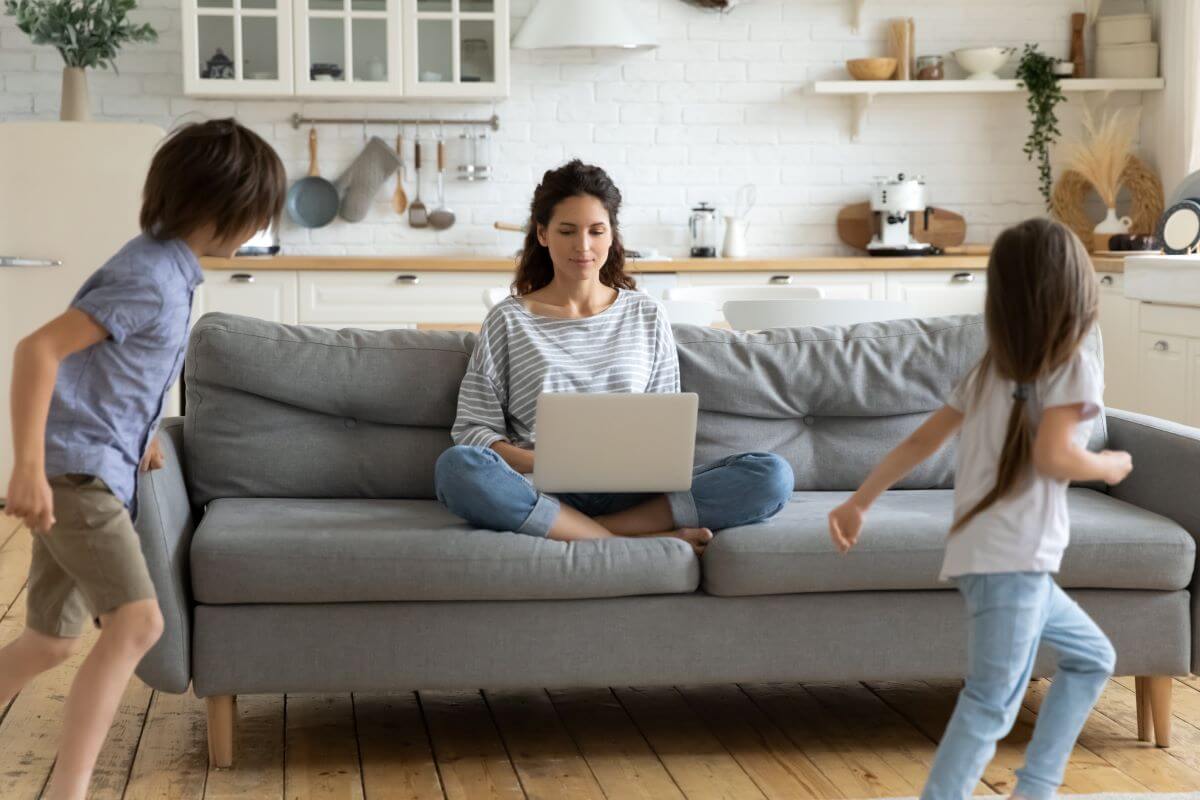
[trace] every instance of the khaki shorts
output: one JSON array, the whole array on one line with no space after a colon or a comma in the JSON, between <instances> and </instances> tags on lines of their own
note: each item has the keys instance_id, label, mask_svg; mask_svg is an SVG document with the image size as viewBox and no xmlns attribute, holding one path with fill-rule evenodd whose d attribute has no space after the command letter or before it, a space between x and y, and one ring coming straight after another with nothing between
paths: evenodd
<instances>
[{"instance_id":1,"label":"khaki shorts","mask_svg":"<svg viewBox=\"0 0 1200 800\"><path fill-rule=\"evenodd\" d=\"M126 508L101 479L88 475L72 475L50 477L56 523L48 534L34 534L27 600L27 627L44 634L59 637L79 637L89 622L128 603L157 597L136 532Z\"/></svg>"}]
</instances>

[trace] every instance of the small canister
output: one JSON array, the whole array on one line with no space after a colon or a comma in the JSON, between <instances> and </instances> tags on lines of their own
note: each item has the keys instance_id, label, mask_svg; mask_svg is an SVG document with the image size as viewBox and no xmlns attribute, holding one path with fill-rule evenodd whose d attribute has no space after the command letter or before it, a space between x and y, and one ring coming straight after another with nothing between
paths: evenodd
<instances>
[{"instance_id":1,"label":"small canister","mask_svg":"<svg viewBox=\"0 0 1200 800\"><path fill-rule=\"evenodd\" d=\"M917 72L916 77L917 80L942 80L944 77L944 64L942 55L925 55L917 58L916 63Z\"/></svg>"}]
</instances>

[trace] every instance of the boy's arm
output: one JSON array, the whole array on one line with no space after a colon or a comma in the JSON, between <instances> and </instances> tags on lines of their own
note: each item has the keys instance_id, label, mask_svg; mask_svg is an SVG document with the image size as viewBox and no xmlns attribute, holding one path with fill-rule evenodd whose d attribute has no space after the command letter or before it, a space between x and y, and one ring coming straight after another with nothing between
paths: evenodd
<instances>
[{"instance_id":1,"label":"boy's arm","mask_svg":"<svg viewBox=\"0 0 1200 800\"><path fill-rule=\"evenodd\" d=\"M861 486L847 501L831 512L829 516L830 534L835 546L843 553L848 551L857 541L866 511L881 494L940 449L948 439L956 433L962 424L963 414L950 406L943 406L895 448L875 467Z\"/></svg>"},{"instance_id":2,"label":"boy's arm","mask_svg":"<svg viewBox=\"0 0 1200 800\"><path fill-rule=\"evenodd\" d=\"M54 523L52 497L45 473L45 429L51 399L60 362L69 355L106 339L110 334L87 314L77 309L70 309L19 342L15 351L11 396L12 423L15 458L14 472L9 483L5 513L22 519L32 531L48 531Z\"/></svg>"},{"instance_id":3,"label":"boy's arm","mask_svg":"<svg viewBox=\"0 0 1200 800\"><path fill-rule=\"evenodd\" d=\"M1121 451L1107 451L1093 453L1075 443L1073 436L1077 426L1084 420L1082 404L1073 404L1046 409L1039 424L1033 447L1032 459L1034 466L1040 473L1059 480L1080 481L1092 481L1101 480L1109 484L1117 484L1127 476L1132 469L1132 462L1129 454Z\"/></svg>"}]
</instances>

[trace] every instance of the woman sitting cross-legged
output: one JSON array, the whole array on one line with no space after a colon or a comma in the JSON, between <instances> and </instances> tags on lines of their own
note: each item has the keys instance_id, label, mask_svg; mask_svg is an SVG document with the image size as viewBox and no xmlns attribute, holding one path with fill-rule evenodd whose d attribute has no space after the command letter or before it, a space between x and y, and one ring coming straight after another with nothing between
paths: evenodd
<instances>
[{"instance_id":1,"label":"woman sitting cross-legged","mask_svg":"<svg viewBox=\"0 0 1200 800\"><path fill-rule=\"evenodd\" d=\"M781 511L795 486L788 462L768 452L735 455L695 468L691 490L661 494L543 494L525 476L533 472L535 411L538 396L543 392L608 393L679 393L679 367L672 330L658 303L637 289L624 270L624 254L618 228L620 192L602 169L575 161L545 174L533 197L530 227L514 283L515 295L494 306L485 320L461 386L452 447L440 456L436 468L437 497L454 513L479 527L562 540L590 539L617 536L668 536L683 539L700 553L716 530L763 521Z\"/></svg>"}]
</instances>

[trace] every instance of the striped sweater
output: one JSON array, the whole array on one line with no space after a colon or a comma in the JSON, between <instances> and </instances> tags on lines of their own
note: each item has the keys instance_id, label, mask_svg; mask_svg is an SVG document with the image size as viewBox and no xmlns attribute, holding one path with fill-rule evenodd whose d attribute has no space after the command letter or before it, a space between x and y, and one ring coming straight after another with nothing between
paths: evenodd
<instances>
[{"instance_id":1,"label":"striped sweater","mask_svg":"<svg viewBox=\"0 0 1200 800\"><path fill-rule=\"evenodd\" d=\"M455 444L485 447L503 439L525 448L533 447L537 397L544 392L609 393L672 393L680 391L679 366L672 331L662 308L643 292L621 290L612 306L589 318L561 319L531 314L519 298L511 297L496 305L486 317L462 383L452 437Z\"/></svg>"}]
</instances>

